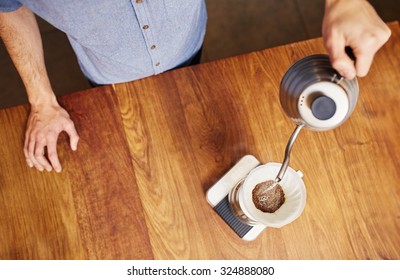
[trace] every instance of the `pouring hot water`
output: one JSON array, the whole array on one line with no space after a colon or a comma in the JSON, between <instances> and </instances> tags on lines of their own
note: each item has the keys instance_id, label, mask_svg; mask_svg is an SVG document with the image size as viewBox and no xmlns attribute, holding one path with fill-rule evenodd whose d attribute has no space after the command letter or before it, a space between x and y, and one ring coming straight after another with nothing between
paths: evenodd
<instances>
[{"instance_id":1,"label":"pouring hot water","mask_svg":"<svg viewBox=\"0 0 400 280\"><path fill-rule=\"evenodd\" d=\"M287 116L296 123L296 127L289 139L285 150L284 159L279 171L274 180L270 180L262 182L256 185L252 192L253 202L258 210L268 213L273 213L280 208L285 201L285 195L282 188L279 184L283 178L289 165L291 151L294 143L298 135L302 128L315 131L324 131L333 129L339 126L348 119L354 110L358 97L359 90L357 79L347 80L340 76L332 66L327 55L318 54L305 57L294 63L286 72L280 84L280 103ZM354 58L347 48L349 56L354 59Z\"/></svg>"}]
</instances>

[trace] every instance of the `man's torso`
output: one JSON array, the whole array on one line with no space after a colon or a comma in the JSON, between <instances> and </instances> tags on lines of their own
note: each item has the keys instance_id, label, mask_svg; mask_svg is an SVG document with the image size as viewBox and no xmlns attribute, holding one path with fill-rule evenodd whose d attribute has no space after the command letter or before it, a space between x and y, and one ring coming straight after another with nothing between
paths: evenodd
<instances>
[{"instance_id":1,"label":"man's torso","mask_svg":"<svg viewBox=\"0 0 400 280\"><path fill-rule=\"evenodd\" d=\"M204 38L206 23L206 13L204 0L88 0L84 1L74 0L4 0L8 2L16 2L25 5L35 13L62 31L66 33L74 49L83 72L92 81L99 84L115 83L137 79L160 73L176 66L187 60L200 48Z\"/></svg>"}]
</instances>

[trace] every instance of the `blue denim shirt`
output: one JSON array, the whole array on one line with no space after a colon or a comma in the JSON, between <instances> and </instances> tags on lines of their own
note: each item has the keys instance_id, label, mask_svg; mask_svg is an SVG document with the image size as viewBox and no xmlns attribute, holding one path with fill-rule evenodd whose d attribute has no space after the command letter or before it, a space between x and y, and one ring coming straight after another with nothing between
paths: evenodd
<instances>
[{"instance_id":1,"label":"blue denim shirt","mask_svg":"<svg viewBox=\"0 0 400 280\"><path fill-rule=\"evenodd\" d=\"M134 80L160 73L173 68L187 60L201 47L205 33L207 16L204 0L0 0L0 12L8 12L13 11L24 5L57 28L66 33L78 59L81 68L86 77L98 84L108 84Z\"/></svg>"}]
</instances>

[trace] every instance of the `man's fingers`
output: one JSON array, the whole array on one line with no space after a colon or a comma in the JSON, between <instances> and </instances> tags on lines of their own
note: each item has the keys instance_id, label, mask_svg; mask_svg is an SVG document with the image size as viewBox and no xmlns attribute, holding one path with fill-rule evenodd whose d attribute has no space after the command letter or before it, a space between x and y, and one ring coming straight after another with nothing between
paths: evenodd
<instances>
[{"instance_id":1,"label":"man's fingers","mask_svg":"<svg viewBox=\"0 0 400 280\"><path fill-rule=\"evenodd\" d=\"M75 151L77 150L77 146L79 141L79 137L74 125L72 121L69 124L64 127L64 129L69 136L70 140L70 146L73 151Z\"/></svg>"},{"instance_id":2,"label":"man's fingers","mask_svg":"<svg viewBox=\"0 0 400 280\"><path fill-rule=\"evenodd\" d=\"M332 36L326 43L326 45L330 58L332 66L338 71L340 75L347 79L353 79L356 75L356 69L353 61L347 54L345 50L346 45L343 37L336 36Z\"/></svg>"},{"instance_id":3,"label":"man's fingers","mask_svg":"<svg viewBox=\"0 0 400 280\"><path fill-rule=\"evenodd\" d=\"M24 146L23 150L26 161L29 167L32 168L34 166L32 162L29 157L28 149L29 143L29 135L30 134L26 133L24 142Z\"/></svg>"},{"instance_id":4,"label":"man's fingers","mask_svg":"<svg viewBox=\"0 0 400 280\"><path fill-rule=\"evenodd\" d=\"M378 42L372 35L366 35L359 39L359 47L354 49L354 53L357 59L356 65L357 75L363 77L367 75L372 64L375 53L379 50L382 45L387 39L382 39Z\"/></svg>"},{"instance_id":5,"label":"man's fingers","mask_svg":"<svg viewBox=\"0 0 400 280\"><path fill-rule=\"evenodd\" d=\"M45 157L45 151L46 141L45 139L41 139L36 141L34 156L38 163L42 166L49 172L53 169Z\"/></svg>"},{"instance_id":6,"label":"man's fingers","mask_svg":"<svg viewBox=\"0 0 400 280\"><path fill-rule=\"evenodd\" d=\"M33 164L39 171L43 171L44 169L42 165L36 160L35 155L35 147L36 143L35 140L31 139L30 138L28 145L28 156L30 160Z\"/></svg>"},{"instance_id":7,"label":"man's fingers","mask_svg":"<svg viewBox=\"0 0 400 280\"><path fill-rule=\"evenodd\" d=\"M51 163L51 164L56 172L61 172L62 168L58 157L57 150L57 138L58 136L51 135L51 136L47 138L47 155Z\"/></svg>"},{"instance_id":8,"label":"man's fingers","mask_svg":"<svg viewBox=\"0 0 400 280\"><path fill-rule=\"evenodd\" d=\"M27 130L25 135L24 150L24 154L28 165L36 167L38 170L42 171L45 169L50 171L54 168L56 172L60 172L62 168L57 153L57 140L59 135L62 131L66 131L69 136L71 149L76 150L78 145L79 137L74 125L67 112L56 103L49 106L45 105L41 105L34 107L32 106L29 118L27 124ZM47 154L45 154L45 150L47 147Z\"/></svg>"},{"instance_id":9,"label":"man's fingers","mask_svg":"<svg viewBox=\"0 0 400 280\"><path fill-rule=\"evenodd\" d=\"M24 153L27 163L30 167L34 167L41 171L45 169L50 172L53 168L57 172L61 172L62 168L58 157L57 148L57 144L58 134L53 131L49 131L46 135L39 133L37 135L26 133L24 145ZM71 120L64 128L70 138L70 145L72 150L76 150L79 138L74 125ZM46 159L45 152L45 147L47 147L47 157Z\"/></svg>"},{"instance_id":10,"label":"man's fingers","mask_svg":"<svg viewBox=\"0 0 400 280\"><path fill-rule=\"evenodd\" d=\"M357 59L356 66L357 76L362 77L366 76L368 73L372 63L374 57L374 53L367 52L369 53L363 53L356 55Z\"/></svg>"}]
</instances>

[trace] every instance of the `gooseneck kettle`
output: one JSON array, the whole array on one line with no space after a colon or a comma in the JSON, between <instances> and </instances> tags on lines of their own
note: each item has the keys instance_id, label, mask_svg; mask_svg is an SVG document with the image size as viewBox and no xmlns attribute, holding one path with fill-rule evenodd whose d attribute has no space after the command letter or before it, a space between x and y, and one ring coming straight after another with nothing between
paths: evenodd
<instances>
[{"instance_id":1,"label":"gooseneck kettle","mask_svg":"<svg viewBox=\"0 0 400 280\"><path fill-rule=\"evenodd\" d=\"M328 55L317 54L302 58L293 64L286 72L281 80L279 97L281 106L288 117L297 125L287 144L283 163L275 180L275 184L281 181L289 164L291 150L296 138L303 127L310 130L319 131L324 131L336 128L348 119L354 110L357 102L359 91L358 83L356 78L349 80L344 79L331 65Z\"/></svg>"},{"instance_id":2,"label":"gooseneck kettle","mask_svg":"<svg viewBox=\"0 0 400 280\"><path fill-rule=\"evenodd\" d=\"M359 90L357 79L347 80L342 77L331 65L328 55L317 54L305 57L294 63L285 73L280 85L280 103L287 116L291 118L296 124L301 125L308 129L320 131L329 130L337 127L347 120L354 110L358 97Z\"/></svg>"}]
</instances>

